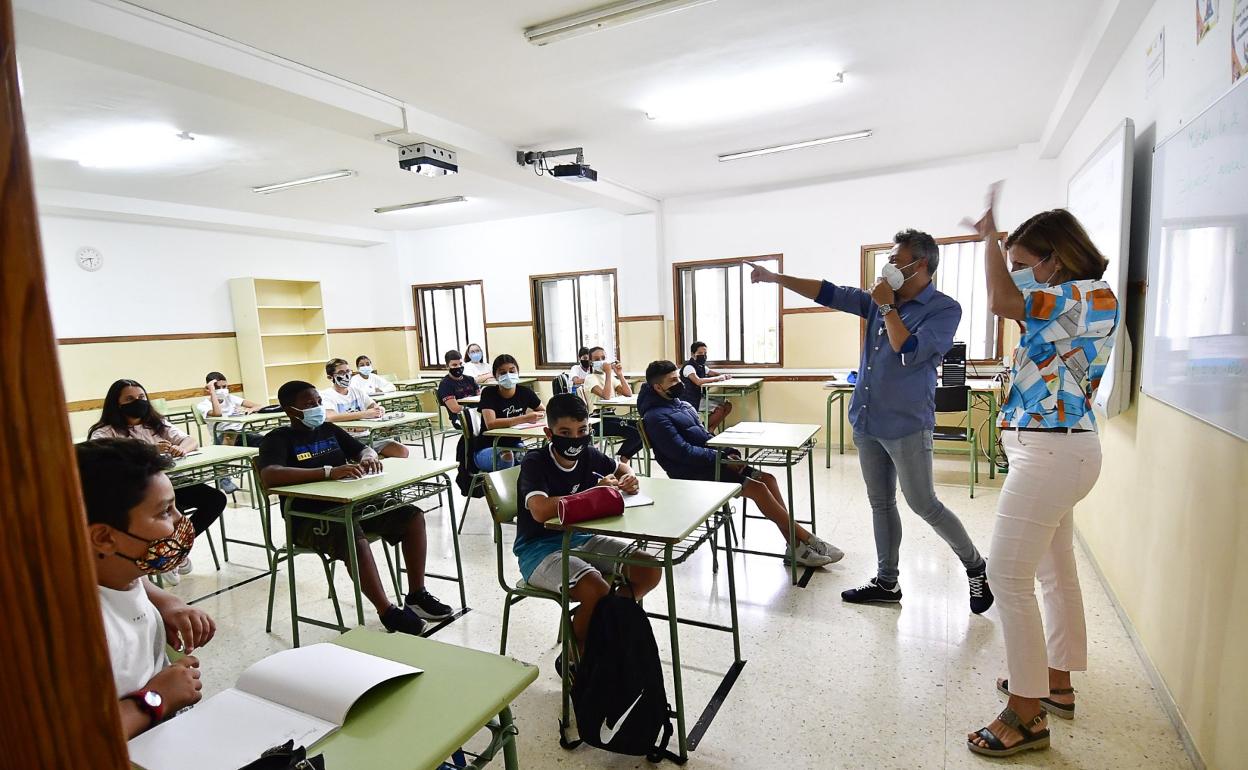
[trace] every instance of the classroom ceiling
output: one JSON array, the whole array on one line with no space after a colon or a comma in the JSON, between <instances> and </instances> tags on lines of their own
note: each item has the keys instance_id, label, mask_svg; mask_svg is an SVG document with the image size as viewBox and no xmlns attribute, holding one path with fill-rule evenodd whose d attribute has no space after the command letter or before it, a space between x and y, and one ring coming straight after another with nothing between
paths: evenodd
<instances>
[{"instance_id":1,"label":"classroom ceiling","mask_svg":"<svg viewBox=\"0 0 1248 770\"><path fill-rule=\"evenodd\" d=\"M763 188L900 167L937 159L1000 150L1038 141L1100 4L1084 0L861 3L848 0L720 0L669 15L540 47L525 42L524 27L600 4L597 0L372 1L367 4L322 0L136 0L136 5L378 91L521 148L586 147L586 159L605 177L658 198ZM419 227L574 208L578 204L465 169L458 177L419 180L394 169L393 155L369 136L352 137L267 111L114 69L75 52L20 51L39 184L380 227ZM128 114L178 117L180 127L208 136L215 132L233 143L228 164L163 172L88 170L45 154L54 134L70 124ZM380 220L371 207L444 194L481 197L458 212ZM724 163L715 155L858 130L874 130L870 139ZM249 186L340 167L361 169L358 178L270 196L252 195ZM827 73L845 71L842 85L826 85ZM311 170L306 157L325 159Z\"/></svg>"}]
</instances>

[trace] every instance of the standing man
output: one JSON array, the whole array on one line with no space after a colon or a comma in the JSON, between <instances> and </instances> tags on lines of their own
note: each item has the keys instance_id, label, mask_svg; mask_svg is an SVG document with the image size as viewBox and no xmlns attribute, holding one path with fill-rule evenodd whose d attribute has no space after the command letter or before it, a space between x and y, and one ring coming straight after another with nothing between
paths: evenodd
<instances>
[{"instance_id":1,"label":"standing man","mask_svg":"<svg viewBox=\"0 0 1248 770\"><path fill-rule=\"evenodd\" d=\"M959 303L934 288L931 278L939 264L939 250L932 236L909 228L896 234L888 260L870 293L857 288L834 285L826 281L787 276L753 265L752 282L776 283L825 306L867 319L866 337L849 415L872 510L878 563L877 576L862 586L842 592L842 599L850 603L899 602L898 567L902 528L895 495L898 480L909 507L929 524L946 541L967 568L972 613L984 613L994 601L986 579L986 563L957 517L936 498L933 480L932 434L935 423L934 402L938 366L951 345L962 314Z\"/></svg>"}]
</instances>

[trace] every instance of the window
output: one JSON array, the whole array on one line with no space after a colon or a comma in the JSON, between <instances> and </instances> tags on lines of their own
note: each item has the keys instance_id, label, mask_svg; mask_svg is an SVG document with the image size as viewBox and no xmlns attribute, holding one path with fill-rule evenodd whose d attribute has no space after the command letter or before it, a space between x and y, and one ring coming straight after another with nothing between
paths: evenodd
<instances>
[{"instance_id":1,"label":"window","mask_svg":"<svg viewBox=\"0 0 1248 770\"><path fill-rule=\"evenodd\" d=\"M983 241L977 236L966 236L936 239L940 252L940 260L933 279L936 289L958 301L962 308L962 317L954 339L967 344L967 360L972 363L1000 362L1002 358L1002 320L990 312L987 298L985 257L986 251ZM862 287L869 290L879 274L881 268L894 244L863 246ZM1000 233L999 238L1003 240L1006 234ZM865 320L861 328L865 335Z\"/></svg>"},{"instance_id":2,"label":"window","mask_svg":"<svg viewBox=\"0 0 1248 770\"><path fill-rule=\"evenodd\" d=\"M673 267L676 298L678 358L688 355L688 345L697 340L708 345L708 359L716 364L729 365L779 366L781 362L781 288L777 285L751 283L748 261L778 272L783 267L781 254L702 262L677 263Z\"/></svg>"},{"instance_id":3,"label":"window","mask_svg":"<svg viewBox=\"0 0 1248 770\"><path fill-rule=\"evenodd\" d=\"M616 272L611 270L531 276L531 290L536 330L535 343L538 366L572 366L579 348L601 346L613 357L619 357L618 341Z\"/></svg>"},{"instance_id":4,"label":"window","mask_svg":"<svg viewBox=\"0 0 1248 770\"><path fill-rule=\"evenodd\" d=\"M420 343L421 365L423 369L439 369L445 366L443 356L446 351L453 350L463 351L467 345L474 342L485 348L485 316L482 281L468 281L443 284L413 286L414 306Z\"/></svg>"}]
</instances>

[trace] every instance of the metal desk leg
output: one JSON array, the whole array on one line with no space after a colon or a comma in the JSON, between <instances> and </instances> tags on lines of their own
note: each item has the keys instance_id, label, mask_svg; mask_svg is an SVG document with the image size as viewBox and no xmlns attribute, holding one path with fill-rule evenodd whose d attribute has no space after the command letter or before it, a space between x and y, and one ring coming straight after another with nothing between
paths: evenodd
<instances>
[{"instance_id":1,"label":"metal desk leg","mask_svg":"<svg viewBox=\"0 0 1248 770\"><path fill-rule=\"evenodd\" d=\"M560 600L561 604L561 655L563 663L562 668L562 711L560 724L561 744L568 748L565 732L571 723L570 714L570 670L571 666L570 641L573 632L569 618L570 606L569 585L569 556L571 531L565 530L563 534L561 552L562 591Z\"/></svg>"},{"instance_id":2,"label":"metal desk leg","mask_svg":"<svg viewBox=\"0 0 1248 770\"><path fill-rule=\"evenodd\" d=\"M810 497L810 514L811 530L812 534L817 534L815 494L815 487L813 473L813 447L811 452L807 452L809 489Z\"/></svg>"},{"instance_id":3,"label":"metal desk leg","mask_svg":"<svg viewBox=\"0 0 1248 770\"><path fill-rule=\"evenodd\" d=\"M442 474L441 478L445 480L447 485L446 489L452 536L461 603L461 608L466 608L466 597L460 547L455 519L454 496L451 491L451 480L448 474Z\"/></svg>"},{"instance_id":4,"label":"metal desk leg","mask_svg":"<svg viewBox=\"0 0 1248 770\"><path fill-rule=\"evenodd\" d=\"M349 572L353 582L353 587L357 613L357 619L359 627L365 625L362 601L362 594L360 584L359 566L354 533L354 504L349 504L346 508L344 519L348 548L347 546Z\"/></svg>"},{"instance_id":5,"label":"metal desk leg","mask_svg":"<svg viewBox=\"0 0 1248 770\"><path fill-rule=\"evenodd\" d=\"M740 643L735 582L734 561L732 550L732 540L730 531L731 523L731 509L726 502L722 515L725 520L720 523L724 535L729 592L734 651L734 661L738 663L742 662Z\"/></svg>"},{"instance_id":6,"label":"metal desk leg","mask_svg":"<svg viewBox=\"0 0 1248 770\"><path fill-rule=\"evenodd\" d=\"M794 494L792 474L791 450L786 450L786 472L788 499L789 527L789 542L791 575L792 585L798 584L796 556L797 545L796 528L796 516L794 508Z\"/></svg>"},{"instance_id":7,"label":"metal desk leg","mask_svg":"<svg viewBox=\"0 0 1248 770\"><path fill-rule=\"evenodd\" d=\"M294 647L299 647L299 618L297 608L297 596L295 587L293 529L291 514L291 507L294 500L289 498L283 502L285 509L283 518L285 522L287 550L287 562L289 597L291 607L292 639Z\"/></svg>"},{"instance_id":8,"label":"metal desk leg","mask_svg":"<svg viewBox=\"0 0 1248 770\"><path fill-rule=\"evenodd\" d=\"M505 740L503 745L504 761L504 767L508 770L519 770L518 755L515 734ZM510 706L503 709L498 715L498 719L501 730L500 734L504 735L514 730L514 723Z\"/></svg>"},{"instance_id":9,"label":"metal desk leg","mask_svg":"<svg viewBox=\"0 0 1248 770\"><path fill-rule=\"evenodd\" d=\"M845 394L842 392L838 401L838 406L840 423L839 428L839 453L843 455L845 451L845 440L844 436L845 430L846 413L845 404Z\"/></svg>"},{"instance_id":10,"label":"metal desk leg","mask_svg":"<svg viewBox=\"0 0 1248 770\"><path fill-rule=\"evenodd\" d=\"M673 679L675 692L679 756L682 763L687 759L688 754L679 645L678 622L675 601L675 592L673 578L673 546L669 543L664 548L664 566L668 605L667 609L672 648Z\"/></svg>"},{"instance_id":11,"label":"metal desk leg","mask_svg":"<svg viewBox=\"0 0 1248 770\"><path fill-rule=\"evenodd\" d=\"M825 468L830 469L830 450L831 414L832 402L835 392L830 392L827 397L825 407L825 431L824 435L825 443Z\"/></svg>"},{"instance_id":12,"label":"metal desk leg","mask_svg":"<svg viewBox=\"0 0 1248 770\"><path fill-rule=\"evenodd\" d=\"M990 479L995 479L997 466L997 443L996 422L997 414L996 391L989 391L988 396L989 411L988 428L989 456L990 461L989 476Z\"/></svg>"}]
</instances>

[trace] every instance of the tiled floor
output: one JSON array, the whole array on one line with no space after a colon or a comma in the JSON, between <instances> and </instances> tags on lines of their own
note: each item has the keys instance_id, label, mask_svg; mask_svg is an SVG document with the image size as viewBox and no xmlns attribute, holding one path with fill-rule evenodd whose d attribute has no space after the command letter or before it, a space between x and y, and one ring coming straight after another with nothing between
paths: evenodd
<instances>
[{"instance_id":1,"label":"tiled floor","mask_svg":"<svg viewBox=\"0 0 1248 770\"><path fill-rule=\"evenodd\" d=\"M875 558L868 509L855 454L834 457L830 471L815 463L819 533L847 551L843 562L816 573L806 589L790 587L781 561L754 556L738 557L736 577L745 669L689 763L691 767L776 768L977 768L1009 762L977 758L965 749L965 733L988 722L1002 706L993 679L1004 672L1003 642L994 610L979 618L968 614L965 573L946 545L916 517L906 512L901 581L906 596L900 607L865 607L842 604L838 593L872 576ZM1080 715L1074 722L1052 719L1053 749L1015 758L1016 764L1065 768L1178 768L1191 766L1099 581L1081 552L1081 570L1088 616L1091 672L1076 678ZM584 747L568 753L558 746L559 681L553 669L557 612L552 603L527 601L513 609L508 653L541 666L541 677L515 702L521 764L527 768L646 767L646 761ZM285 572L279 573L273 634L264 633L267 578L199 602L218 621L218 637L200 652L207 695L230 686L247 664L291 645ZM470 613L438 632L436 639L496 652L502 605L485 502L475 499L462 540ZM686 702L691 726L732 661L731 637L725 634L682 626ZM694 555L676 574L679 612L728 622L726 572L713 576L708 551ZM941 499L960 515L980 548L988 544L997 490L987 483L971 501L963 484L965 461L937 460ZM234 547L231 562L216 573L202 538L194 554L196 570L173 591L189 599L257 574L263 561L259 551ZM298 572L301 611L331 618L323 576L314 559L303 557ZM429 514L431 570L447 571L452 548L443 508ZM771 524L751 519L746 540L749 547L778 551L782 540ZM231 536L258 534L257 514L247 508L227 509ZM334 632L303 625L303 643L332 639ZM799 511L807 510L804 468L796 475ZM666 625L655 625L661 656L670 661ZM431 588L446 601L454 595L453 585L432 583ZM339 593L350 598L350 581L338 570ZM651 610L663 611L662 590L646 603ZM370 607L365 614L370 627L381 628ZM343 604L344 616L355 614L349 598Z\"/></svg>"}]
</instances>

